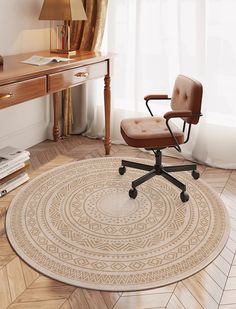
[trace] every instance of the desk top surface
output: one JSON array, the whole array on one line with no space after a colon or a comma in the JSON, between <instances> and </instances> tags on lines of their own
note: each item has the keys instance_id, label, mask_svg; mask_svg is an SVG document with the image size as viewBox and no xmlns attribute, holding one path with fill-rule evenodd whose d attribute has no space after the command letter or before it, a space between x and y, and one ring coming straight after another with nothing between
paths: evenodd
<instances>
[{"instance_id":1,"label":"desk top surface","mask_svg":"<svg viewBox=\"0 0 236 309\"><path fill-rule=\"evenodd\" d=\"M91 64L103 61L111 58L111 54L104 54L100 52L81 51L77 51L77 54L74 56L68 56L68 58L73 60L64 62L54 63L54 62L49 64L40 66L25 64L21 62L29 58L33 55L48 57L67 57L67 55L63 54L50 53L49 51L38 51L4 57L4 62L3 66L0 66L0 85L2 85L40 76L50 74L77 67Z\"/></svg>"}]
</instances>

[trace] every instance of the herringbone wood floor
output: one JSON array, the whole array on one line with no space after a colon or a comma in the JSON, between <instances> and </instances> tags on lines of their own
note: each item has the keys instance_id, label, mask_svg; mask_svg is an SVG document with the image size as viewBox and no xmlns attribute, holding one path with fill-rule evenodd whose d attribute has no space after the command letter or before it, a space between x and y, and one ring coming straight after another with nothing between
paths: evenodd
<instances>
[{"instance_id":1,"label":"herringbone wood floor","mask_svg":"<svg viewBox=\"0 0 236 309\"><path fill-rule=\"evenodd\" d=\"M88 290L71 286L52 280L41 275L32 269L19 259L10 246L5 235L4 220L7 207L19 189L13 191L0 200L0 309L35 309L39 308L52 309L124 309L167 308L171 309L186 308L196 309L201 308L212 308L229 309L236 308L236 205L236 171L218 169L202 166L198 166L202 177L223 199L231 217L231 233L227 245L218 258L206 268L190 278L169 286L143 292L113 293ZM46 141L31 148L31 177L35 176L43 171L66 162L94 157L104 156L104 149L101 141L75 136L65 140L61 140L57 143ZM150 155L126 146L112 145L111 156L127 156L151 158ZM164 161L171 164L179 163L179 159L165 158Z\"/></svg>"}]
</instances>

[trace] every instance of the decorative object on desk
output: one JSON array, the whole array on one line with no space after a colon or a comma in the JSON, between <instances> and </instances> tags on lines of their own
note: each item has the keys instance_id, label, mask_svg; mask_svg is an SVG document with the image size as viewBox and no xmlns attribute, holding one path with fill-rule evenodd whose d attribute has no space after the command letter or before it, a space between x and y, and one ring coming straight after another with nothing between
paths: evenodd
<instances>
[{"instance_id":1,"label":"decorative object on desk","mask_svg":"<svg viewBox=\"0 0 236 309\"><path fill-rule=\"evenodd\" d=\"M56 48L55 50L51 48L51 52L61 53L65 53L71 55L75 54L76 52L75 50L71 50L70 43L71 31L71 27L70 25L72 20L86 20L87 18L83 5L81 0L44 0L44 1L39 18L41 20L51 20L51 45L53 45L54 38L56 34ZM55 28L52 21L57 21ZM58 21L61 21L61 23L58 24Z\"/></svg>"},{"instance_id":2,"label":"decorative object on desk","mask_svg":"<svg viewBox=\"0 0 236 309\"><path fill-rule=\"evenodd\" d=\"M127 194L127 187L132 179L144 173L138 170L130 170L121 178L118 172L120 164L120 158L97 158L74 162L55 168L35 178L18 193L9 207L6 220L6 228L9 241L20 257L36 270L54 279L77 286L99 290L116 291L140 290L158 287L176 282L192 275L204 268L218 256L225 245L230 231L228 214L222 202L214 192L202 181L197 182L186 172L179 172L179 178L188 184L189 191L191 198L188 203L184 204L178 198L179 192L173 185L160 178L154 178L143 185L136 200L130 199ZM145 164L150 164L150 160L141 160Z\"/></svg>"},{"instance_id":3,"label":"decorative object on desk","mask_svg":"<svg viewBox=\"0 0 236 309\"><path fill-rule=\"evenodd\" d=\"M29 166L30 153L24 149L23 151L11 146L8 146L0 149L0 197L5 195L28 180L29 177L26 171Z\"/></svg>"},{"instance_id":4,"label":"decorative object on desk","mask_svg":"<svg viewBox=\"0 0 236 309\"><path fill-rule=\"evenodd\" d=\"M3 65L3 58L0 54L0 65Z\"/></svg>"},{"instance_id":5,"label":"decorative object on desk","mask_svg":"<svg viewBox=\"0 0 236 309\"><path fill-rule=\"evenodd\" d=\"M84 4L86 12L88 18L86 22L76 21L77 20L72 21L71 26L71 48L76 50L99 51L101 44L103 36L106 18L108 0L85 0ZM71 101L74 98L71 94L71 89L67 89L63 91L64 95L63 104L64 107L63 112L63 135L65 136L69 135L73 132L73 128L72 121L75 121L76 117L73 117L72 112L73 113L72 109L73 105ZM77 112L77 114L81 115L82 104L76 104L74 107L74 112ZM80 90L86 93L85 86ZM86 102L82 102L80 103L86 104Z\"/></svg>"}]
</instances>

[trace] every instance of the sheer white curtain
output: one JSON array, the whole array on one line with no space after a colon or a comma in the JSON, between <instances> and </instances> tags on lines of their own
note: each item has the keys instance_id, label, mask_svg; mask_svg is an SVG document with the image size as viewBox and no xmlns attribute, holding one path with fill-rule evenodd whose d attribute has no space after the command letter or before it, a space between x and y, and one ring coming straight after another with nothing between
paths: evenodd
<instances>
[{"instance_id":1,"label":"sheer white curtain","mask_svg":"<svg viewBox=\"0 0 236 309\"><path fill-rule=\"evenodd\" d=\"M177 74L184 74L195 78L202 82L204 89L203 106L202 111L204 115L201 119L199 125L194 128L190 142L182 147L184 156L189 159L215 166L227 168L236 168L236 100L235 96L236 80L236 17L236 0L109 0L107 24L104 39L103 49L115 53L112 80L112 119L111 123L112 131L112 142L123 142L119 132L120 120L126 117L147 113L143 99L144 95L154 93L166 93L171 96L172 87ZM88 132L90 136L101 136L103 132L103 106L98 104L93 111ZM168 103L153 103L154 110L161 113L168 109ZM102 102L102 98L97 101L98 95L95 87L94 91L89 91L89 103L96 101Z\"/></svg>"}]
</instances>

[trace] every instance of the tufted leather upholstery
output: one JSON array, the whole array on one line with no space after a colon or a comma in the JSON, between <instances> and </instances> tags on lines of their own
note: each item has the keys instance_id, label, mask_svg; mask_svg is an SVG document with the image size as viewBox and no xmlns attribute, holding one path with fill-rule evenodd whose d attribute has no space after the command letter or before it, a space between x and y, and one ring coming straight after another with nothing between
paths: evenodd
<instances>
[{"instance_id":1,"label":"tufted leather upholstery","mask_svg":"<svg viewBox=\"0 0 236 309\"><path fill-rule=\"evenodd\" d=\"M192 124L197 124L199 120L201 110L202 92L202 87L201 83L188 77L181 75L179 75L176 80L175 83L172 95L171 103L171 107L173 111L184 110L188 110L192 112L194 114L199 116L195 116L183 118L187 123Z\"/></svg>"},{"instance_id":2,"label":"tufted leather upholstery","mask_svg":"<svg viewBox=\"0 0 236 309\"><path fill-rule=\"evenodd\" d=\"M159 148L172 147L177 145L166 124L166 120L175 117L179 117L190 124L197 124L199 120L201 109L202 91L202 87L201 83L188 77L180 75L176 78L171 101L171 106L172 110L164 115L163 118L159 117L145 117L141 118L125 119L121 121L121 133L127 144L134 147L147 148ZM170 127L179 145L184 143L184 133L172 123L171 123ZM166 95L150 95L145 97L145 99L167 99Z\"/></svg>"},{"instance_id":3,"label":"tufted leather upholstery","mask_svg":"<svg viewBox=\"0 0 236 309\"><path fill-rule=\"evenodd\" d=\"M165 119L158 117L143 117L145 118L126 119L121 121L121 133L123 137L127 144L134 147L145 148L156 148L158 144L158 148L164 148L168 145L169 146L174 146L175 142L168 129L166 125ZM184 133L172 124L171 128L180 145L184 142Z\"/></svg>"}]
</instances>

